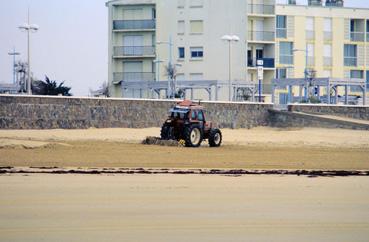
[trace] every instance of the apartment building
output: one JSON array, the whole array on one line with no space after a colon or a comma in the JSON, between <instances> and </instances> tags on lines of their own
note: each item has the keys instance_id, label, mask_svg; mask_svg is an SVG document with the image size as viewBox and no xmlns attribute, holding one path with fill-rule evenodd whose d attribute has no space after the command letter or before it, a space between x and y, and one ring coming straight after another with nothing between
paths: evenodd
<instances>
[{"instance_id":1,"label":"apartment building","mask_svg":"<svg viewBox=\"0 0 369 242\"><path fill-rule=\"evenodd\" d=\"M369 81L369 9L347 8L342 6L344 2L329 0L324 7L319 0L309 2L307 6L296 5L295 1L289 0L287 4L276 4L274 0L116 0L107 2L109 14L109 88L112 96L132 98L163 98L167 95L163 91L155 93L144 85L127 88L123 83L158 82L168 80L166 67L170 61L177 68L176 81L192 81L191 86L198 82L200 87L207 81L217 81L217 85L194 90L186 94L186 98L199 99L228 100L229 75L232 83L256 85L258 81L257 69L259 60L263 62L263 74L262 87L264 101L271 101L271 79L276 78L303 78L306 66L317 77L352 78L364 78ZM231 47L220 38L225 35L237 35L240 41L231 43ZM232 100L237 100L236 89L232 89ZM218 90L218 96L214 91L209 95L210 88Z\"/></svg>"},{"instance_id":2,"label":"apartment building","mask_svg":"<svg viewBox=\"0 0 369 242\"><path fill-rule=\"evenodd\" d=\"M145 0L114 0L106 3L109 10L109 85L112 96L120 97L136 98L140 97L147 98L153 97L153 92L149 90L143 90L139 88L127 89L123 86L125 82L149 81L154 82L168 80L166 67L170 61L177 68L176 80L200 81L213 80L218 82L217 88L219 93L218 99L228 100L227 86L230 69L233 81L246 82L246 67L245 54L247 50L247 1L243 0ZM186 98L203 99L215 99L214 92L211 98L204 88L186 94ZM220 38L225 35L235 35L239 36L239 42L232 43L231 54L232 69L229 66L229 45ZM159 97L165 97L165 93L161 92Z\"/></svg>"},{"instance_id":3,"label":"apartment building","mask_svg":"<svg viewBox=\"0 0 369 242\"><path fill-rule=\"evenodd\" d=\"M304 77L304 71L306 67L317 77L350 78L366 79L369 84L369 9L350 8L342 7L328 3L329 6L322 6L321 1L317 1L317 3L307 6L296 5L292 4L280 5L276 5L276 76L280 78L300 78ZM351 93L359 92L356 87L351 87ZM295 96L299 90L294 90Z\"/></svg>"}]
</instances>

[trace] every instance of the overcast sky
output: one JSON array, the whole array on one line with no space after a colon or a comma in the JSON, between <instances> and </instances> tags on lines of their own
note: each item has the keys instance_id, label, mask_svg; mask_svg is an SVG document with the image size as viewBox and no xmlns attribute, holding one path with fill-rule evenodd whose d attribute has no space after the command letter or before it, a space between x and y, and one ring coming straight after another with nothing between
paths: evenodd
<instances>
[{"instance_id":1,"label":"overcast sky","mask_svg":"<svg viewBox=\"0 0 369 242\"><path fill-rule=\"evenodd\" d=\"M0 17L0 82L12 82L12 58L7 54L14 47L23 54L18 58L26 60L26 34L18 30L17 26L26 21L27 15L27 6L30 5L31 15L31 23L39 24L40 30L31 36L32 52L31 66L35 77L42 79L46 75L55 80L65 81L67 85L72 86L72 94L77 95L87 95L90 88L97 89L107 78L107 43L108 39L107 12L105 5L106 0L64 0L60 1L54 0L1 0ZM349 7L369 7L369 0L346 0L345 5ZM297 0L298 4L304 4L304 0ZM282 4L287 0L277 0Z\"/></svg>"}]
</instances>

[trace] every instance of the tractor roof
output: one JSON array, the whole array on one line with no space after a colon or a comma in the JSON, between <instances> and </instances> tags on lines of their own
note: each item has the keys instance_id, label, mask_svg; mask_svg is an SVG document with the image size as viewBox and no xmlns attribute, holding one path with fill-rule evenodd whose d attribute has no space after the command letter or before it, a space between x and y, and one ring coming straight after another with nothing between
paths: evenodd
<instances>
[{"instance_id":1,"label":"tractor roof","mask_svg":"<svg viewBox=\"0 0 369 242\"><path fill-rule=\"evenodd\" d=\"M196 109L204 109L203 106L200 105L193 102L189 100L183 100L185 101L178 102L176 106L177 108L181 108Z\"/></svg>"}]
</instances>

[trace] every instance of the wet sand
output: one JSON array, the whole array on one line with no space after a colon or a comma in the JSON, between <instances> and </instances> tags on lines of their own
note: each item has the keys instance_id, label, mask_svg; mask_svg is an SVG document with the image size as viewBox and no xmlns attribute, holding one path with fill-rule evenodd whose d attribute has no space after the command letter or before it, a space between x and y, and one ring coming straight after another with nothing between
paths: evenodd
<instances>
[{"instance_id":1,"label":"wet sand","mask_svg":"<svg viewBox=\"0 0 369 242\"><path fill-rule=\"evenodd\" d=\"M188 175L55 175L1 175L0 180L0 241L180 241L328 241L342 242L353 241L367 241L369 234L369 177L326 178L312 178L292 176L257 176L249 175L240 177Z\"/></svg>"}]
</instances>

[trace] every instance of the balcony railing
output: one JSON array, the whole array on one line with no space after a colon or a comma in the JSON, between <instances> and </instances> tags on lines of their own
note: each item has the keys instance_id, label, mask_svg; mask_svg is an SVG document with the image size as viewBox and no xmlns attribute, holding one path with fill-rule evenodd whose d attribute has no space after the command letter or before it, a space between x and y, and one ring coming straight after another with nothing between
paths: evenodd
<instances>
[{"instance_id":1,"label":"balcony railing","mask_svg":"<svg viewBox=\"0 0 369 242\"><path fill-rule=\"evenodd\" d=\"M155 47L153 46L117 46L115 47L114 48L114 56L136 57L145 56L151 56L155 55Z\"/></svg>"},{"instance_id":2,"label":"balcony railing","mask_svg":"<svg viewBox=\"0 0 369 242\"><path fill-rule=\"evenodd\" d=\"M287 29L285 28L278 28L276 29L277 33L276 31L277 35L277 38L287 38Z\"/></svg>"},{"instance_id":3,"label":"balcony railing","mask_svg":"<svg viewBox=\"0 0 369 242\"><path fill-rule=\"evenodd\" d=\"M156 28L156 23L154 19L150 19L152 20L114 20L113 23L113 30L141 30L146 29L151 30Z\"/></svg>"},{"instance_id":4,"label":"balcony railing","mask_svg":"<svg viewBox=\"0 0 369 242\"><path fill-rule=\"evenodd\" d=\"M355 57L345 57L344 60L344 65L347 66L357 66L357 58Z\"/></svg>"},{"instance_id":5,"label":"balcony railing","mask_svg":"<svg viewBox=\"0 0 369 242\"><path fill-rule=\"evenodd\" d=\"M364 42L365 38L365 33L363 32L351 32L350 35L351 41L358 42Z\"/></svg>"},{"instance_id":6,"label":"balcony railing","mask_svg":"<svg viewBox=\"0 0 369 242\"><path fill-rule=\"evenodd\" d=\"M274 15L275 13L275 6L273 5L255 4L248 4L248 13L251 14L259 14L270 15Z\"/></svg>"},{"instance_id":7,"label":"balcony railing","mask_svg":"<svg viewBox=\"0 0 369 242\"><path fill-rule=\"evenodd\" d=\"M323 60L324 64L323 62L324 66L332 66L332 57L324 57Z\"/></svg>"},{"instance_id":8,"label":"balcony railing","mask_svg":"<svg viewBox=\"0 0 369 242\"><path fill-rule=\"evenodd\" d=\"M328 41L332 40L332 32L328 31L324 31L324 40L328 40Z\"/></svg>"},{"instance_id":9,"label":"balcony railing","mask_svg":"<svg viewBox=\"0 0 369 242\"><path fill-rule=\"evenodd\" d=\"M366 41L369 42L369 32L367 32L366 35ZM369 25L369 24L368 23L368 25Z\"/></svg>"},{"instance_id":10,"label":"balcony railing","mask_svg":"<svg viewBox=\"0 0 369 242\"><path fill-rule=\"evenodd\" d=\"M155 80L155 73L153 72L117 72L113 74L113 76L114 82L127 81L127 82L142 81L151 81Z\"/></svg>"},{"instance_id":11,"label":"balcony railing","mask_svg":"<svg viewBox=\"0 0 369 242\"><path fill-rule=\"evenodd\" d=\"M282 64L293 64L294 61L292 60L294 60L293 55L281 55L279 59L279 63Z\"/></svg>"},{"instance_id":12,"label":"balcony railing","mask_svg":"<svg viewBox=\"0 0 369 242\"><path fill-rule=\"evenodd\" d=\"M275 39L275 32L269 31L249 31L248 34L248 39L252 41L274 41Z\"/></svg>"},{"instance_id":13,"label":"balcony railing","mask_svg":"<svg viewBox=\"0 0 369 242\"><path fill-rule=\"evenodd\" d=\"M306 38L307 40L311 40L315 39L315 34L313 30L306 30Z\"/></svg>"},{"instance_id":14,"label":"balcony railing","mask_svg":"<svg viewBox=\"0 0 369 242\"><path fill-rule=\"evenodd\" d=\"M248 59L248 67L257 67L257 62L258 60L262 60L263 62L263 67L266 68L274 68L275 66L275 59L273 58L256 58L252 59Z\"/></svg>"}]
</instances>

